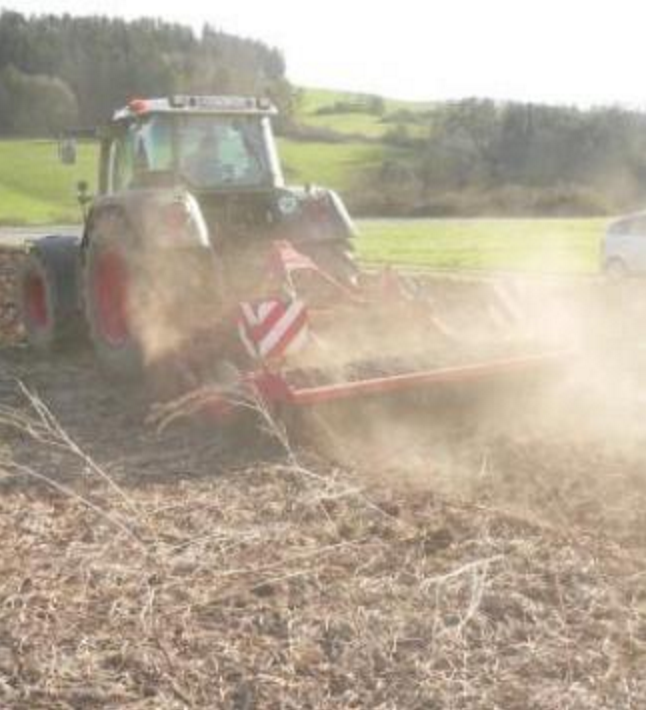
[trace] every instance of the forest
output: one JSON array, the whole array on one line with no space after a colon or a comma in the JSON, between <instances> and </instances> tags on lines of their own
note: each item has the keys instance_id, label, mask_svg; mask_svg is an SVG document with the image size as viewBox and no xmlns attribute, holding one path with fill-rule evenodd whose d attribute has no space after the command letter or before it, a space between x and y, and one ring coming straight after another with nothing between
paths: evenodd
<instances>
[{"instance_id":1,"label":"forest","mask_svg":"<svg viewBox=\"0 0 646 710\"><path fill-rule=\"evenodd\" d=\"M54 134L71 125L92 126L106 120L115 109L134 96L168 95L174 92L215 93L237 92L270 96L283 107L291 92L285 78L285 64L281 52L258 41L244 39L216 30L206 24L199 35L188 27L152 19L143 19L130 22L121 19L45 15L26 17L18 13L6 11L0 14L0 135L42 137Z\"/></svg>"},{"instance_id":2,"label":"forest","mask_svg":"<svg viewBox=\"0 0 646 710\"><path fill-rule=\"evenodd\" d=\"M380 96L318 91L325 99L307 109L305 105L317 91L292 85L282 51L253 39L244 39L206 25L200 30L155 19L125 20L94 16L84 17L46 15L26 16L8 10L0 13L0 138L54 138L67 128L90 128L107 120L113 111L135 96L162 96L174 93L234 93L271 97L281 110L277 131L288 140L284 147L300 166L309 155L313 180L323 180L328 173L339 173L335 185L357 214L401 216L506 215L602 215L640 207L646 199L646 113L615 106L587 108L495 101L484 98L465 98L457 101L397 102Z\"/></svg>"}]
</instances>

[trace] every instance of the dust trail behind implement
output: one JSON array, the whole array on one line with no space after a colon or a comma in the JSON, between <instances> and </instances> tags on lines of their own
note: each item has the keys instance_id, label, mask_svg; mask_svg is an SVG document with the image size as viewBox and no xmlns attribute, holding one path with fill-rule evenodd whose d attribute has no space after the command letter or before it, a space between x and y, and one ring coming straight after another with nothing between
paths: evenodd
<instances>
[{"instance_id":1,"label":"dust trail behind implement","mask_svg":"<svg viewBox=\"0 0 646 710\"><path fill-rule=\"evenodd\" d=\"M365 313L349 310L335 319L333 332L324 332L301 363L333 381L392 374L388 367L426 368L460 366L517 356L559 352L563 358L554 365L478 383L470 382L397 396L370 398L312 407L291 420L297 439L330 459L357 471L364 480L399 488L425 489L507 507L556 522L580 518L581 509L599 508L618 522L638 512L630 494L643 484L632 472L640 466L645 436L640 414L646 401L646 340L640 326L646 322L646 286L638 281L606 282L600 279L515 277L471 278L446 275L414 278L406 285L423 296L413 312L384 300L380 308ZM215 291L206 297L201 280L174 264L146 264L157 277L155 292L138 294L136 316L146 357L152 364L178 349L195 347L206 324L217 320ZM631 460L629 480L619 480L613 471L625 459ZM205 371L192 373L191 386L198 386ZM185 318L173 309L179 304ZM561 463L572 457L572 466Z\"/></svg>"},{"instance_id":2,"label":"dust trail behind implement","mask_svg":"<svg viewBox=\"0 0 646 710\"><path fill-rule=\"evenodd\" d=\"M170 428L162 437L141 425L150 402L144 389L107 383L88 352L48 361L16 348L0 352L2 403L28 424L37 415L22 399L14 381L20 378L46 403L64 428L119 486L130 506L73 454L3 424L1 488L0 613L0 705L17 710L59 707L213 708L280 707L518 708L595 710L646 706L644 572L646 491L641 426L642 369L633 314L625 323L610 306L616 297L621 315L641 301L631 287L625 292L527 287L521 300L546 343L578 345L579 359L536 389L493 390L499 397L442 402L438 410L424 409L426 402L372 403L358 411L327 412L331 430L312 429L313 444L353 467L336 466L297 449L297 463L260 445L243 449L197 421ZM25 475L16 463L52 478L102 510L103 514ZM135 537L107 523L118 514ZM472 302L465 288L465 313Z\"/></svg>"},{"instance_id":3,"label":"dust trail behind implement","mask_svg":"<svg viewBox=\"0 0 646 710\"><path fill-rule=\"evenodd\" d=\"M638 282L604 283L599 280L517 279L502 286L520 315L515 326L499 332L498 353L521 346L536 352L563 351L563 360L548 371L497 379L489 383L409 395L395 401L383 399L320 407L308 413L302 421L306 439L333 459L359 472L365 478L385 485L428 490L513 509L522 514L557 523L598 522L593 512L621 531L644 508L640 491L646 490L646 467L638 474L642 461L646 462L646 432L641 415L646 404L646 333L639 332L646 321L646 287ZM451 344L456 362L476 362L486 356L480 336L483 297L487 289L501 286L465 283L435 286L433 305L455 329L459 337ZM391 340L399 343L397 322L392 322Z\"/></svg>"}]
</instances>

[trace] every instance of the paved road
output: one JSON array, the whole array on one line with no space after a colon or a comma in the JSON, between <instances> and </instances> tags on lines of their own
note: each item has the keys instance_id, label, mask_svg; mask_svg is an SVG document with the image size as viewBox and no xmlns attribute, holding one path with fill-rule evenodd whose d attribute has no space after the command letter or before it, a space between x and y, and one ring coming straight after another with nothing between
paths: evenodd
<instances>
[{"instance_id":1,"label":"paved road","mask_svg":"<svg viewBox=\"0 0 646 710\"><path fill-rule=\"evenodd\" d=\"M19 246L23 244L27 241L51 234L80 234L81 229L81 225L50 225L52 226L6 227L0 227L0 246Z\"/></svg>"}]
</instances>

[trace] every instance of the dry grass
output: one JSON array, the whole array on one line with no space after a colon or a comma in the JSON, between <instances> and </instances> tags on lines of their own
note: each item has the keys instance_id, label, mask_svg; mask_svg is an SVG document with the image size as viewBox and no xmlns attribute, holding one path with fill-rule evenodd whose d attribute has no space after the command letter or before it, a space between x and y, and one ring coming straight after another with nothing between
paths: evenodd
<instances>
[{"instance_id":1,"label":"dry grass","mask_svg":"<svg viewBox=\"0 0 646 710\"><path fill-rule=\"evenodd\" d=\"M412 434L399 418L372 423L353 450L325 430L330 447L346 455L322 458L296 447L264 410L260 417L278 447L250 439L234 448L211 428L182 422L204 403L202 389L150 412L147 397L131 386L105 385L87 352L52 361L39 359L19 349L0 351L0 673L0 708L288 708L588 709L646 708L646 594L644 590L646 485L639 356L627 368L613 342L577 364L575 378L566 378L540 405L540 422L519 416L519 391L511 411L496 403L491 428L473 429L462 413L456 431L444 420L436 430L421 418ZM537 322L555 342L586 318L563 313L542 296L535 303ZM580 339L587 345L607 337L600 317ZM644 300L631 293L621 302L638 306ZM147 416L162 432L141 425ZM636 309L630 322L642 322Z\"/></svg>"},{"instance_id":2,"label":"dry grass","mask_svg":"<svg viewBox=\"0 0 646 710\"><path fill-rule=\"evenodd\" d=\"M102 467L73 440L35 397L23 407L2 411L6 445L44 447L55 471L64 471L64 485L47 466L34 470L5 456L0 509L0 703L6 708L215 708L633 708L646 704L646 619L644 615L643 558L581 529L534 524L495 509L452 503L428 492L365 484L355 475L297 452L262 463L243 463L210 477L206 459L198 472L158 481L136 476L139 457L127 456Z\"/></svg>"}]
</instances>

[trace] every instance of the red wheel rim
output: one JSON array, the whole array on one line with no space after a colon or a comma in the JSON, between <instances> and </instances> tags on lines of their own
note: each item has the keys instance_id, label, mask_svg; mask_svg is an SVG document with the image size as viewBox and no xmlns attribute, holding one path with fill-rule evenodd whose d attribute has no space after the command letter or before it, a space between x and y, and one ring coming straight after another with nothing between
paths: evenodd
<instances>
[{"instance_id":1,"label":"red wheel rim","mask_svg":"<svg viewBox=\"0 0 646 710\"><path fill-rule=\"evenodd\" d=\"M37 273L32 273L27 276L24 285L24 294L25 308L28 321L34 327L43 329L47 327L49 323L49 316L47 306L47 296L45 283L43 277Z\"/></svg>"},{"instance_id":2,"label":"red wheel rim","mask_svg":"<svg viewBox=\"0 0 646 710\"><path fill-rule=\"evenodd\" d=\"M128 278L127 269L123 259L117 252L107 252L100 255L94 268L93 289L96 312L96 324L101 337L112 346L122 346L129 338L128 315Z\"/></svg>"}]
</instances>

